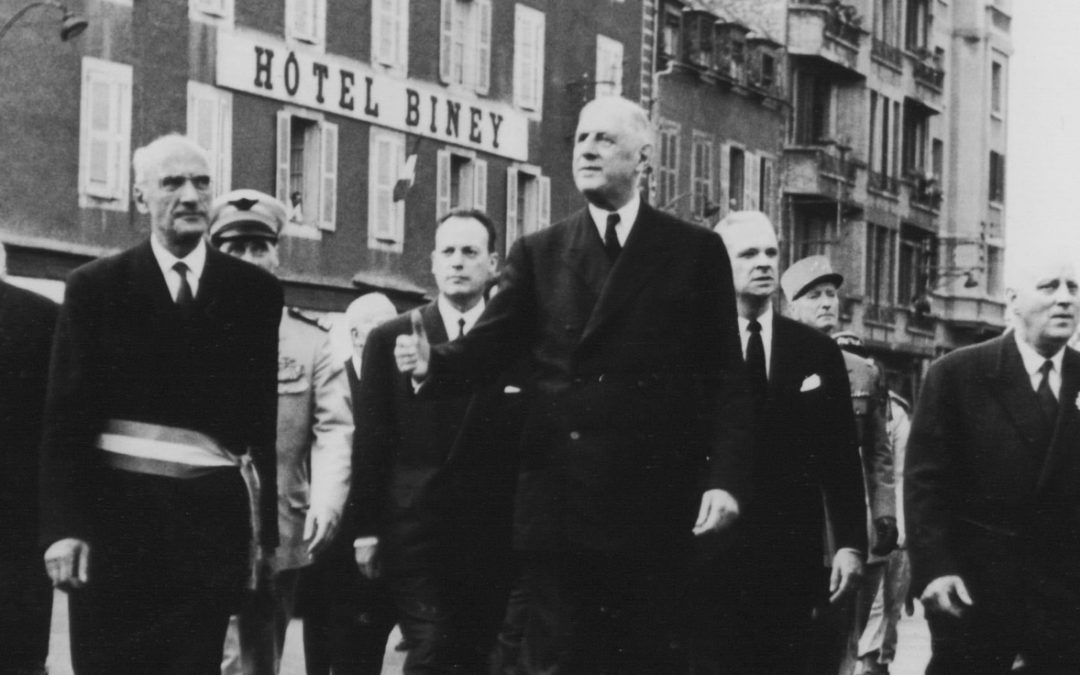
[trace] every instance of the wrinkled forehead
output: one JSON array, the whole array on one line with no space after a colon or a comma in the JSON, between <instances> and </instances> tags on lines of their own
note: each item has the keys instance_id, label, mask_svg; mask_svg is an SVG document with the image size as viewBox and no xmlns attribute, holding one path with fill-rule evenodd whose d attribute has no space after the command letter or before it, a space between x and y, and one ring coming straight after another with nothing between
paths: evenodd
<instances>
[{"instance_id":1,"label":"wrinkled forehead","mask_svg":"<svg viewBox=\"0 0 1080 675\"><path fill-rule=\"evenodd\" d=\"M171 176L209 175L209 167L204 156L186 144L177 142L173 143L164 143L154 148L147 160L147 176L158 179Z\"/></svg>"},{"instance_id":2,"label":"wrinkled forehead","mask_svg":"<svg viewBox=\"0 0 1080 675\"><path fill-rule=\"evenodd\" d=\"M1055 280L1062 280L1073 283L1077 283L1077 271L1075 263L1068 259L1057 256L1050 257L1030 257L1017 261L1015 268L1010 276L1009 288L1018 291L1036 288L1045 283Z\"/></svg>"},{"instance_id":3,"label":"wrinkled forehead","mask_svg":"<svg viewBox=\"0 0 1080 675\"><path fill-rule=\"evenodd\" d=\"M643 111L632 108L633 104L615 97L605 97L590 102L582 109L578 119L577 129L579 134L584 131L591 132L603 132L618 136L633 136L635 131L643 132L648 125L648 121Z\"/></svg>"}]
</instances>

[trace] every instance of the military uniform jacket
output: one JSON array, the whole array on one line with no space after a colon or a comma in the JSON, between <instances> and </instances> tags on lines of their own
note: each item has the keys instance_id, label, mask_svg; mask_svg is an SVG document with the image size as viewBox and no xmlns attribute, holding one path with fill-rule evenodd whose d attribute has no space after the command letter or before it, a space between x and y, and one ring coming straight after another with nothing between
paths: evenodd
<instances>
[{"instance_id":1,"label":"military uniform jacket","mask_svg":"<svg viewBox=\"0 0 1080 675\"><path fill-rule=\"evenodd\" d=\"M434 396L490 382L520 357L527 357L533 391L524 422L515 516L516 547L527 550L587 550L668 556L689 546L703 488L723 488L744 500L749 492L750 405L738 332L729 258L719 237L706 229L685 223L643 204L620 255L612 266L587 209L556 225L518 240L509 254L500 289L468 336L433 349L429 377L421 394Z\"/></svg>"},{"instance_id":2,"label":"military uniform jacket","mask_svg":"<svg viewBox=\"0 0 1080 675\"><path fill-rule=\"evenodd\" d=\"M353 421L349 403L349 392L343 363L332 351L327 332L295 310L289 309L282 313L279 334L277 381L278 401L277 438L278 521L281 540L276 556L278 569L295 568L312 563L303 538L304 525L308 508L329 509L342 516L350 488Z\"/></svg>"},{"instance_id":3,"label":"military uniform jacket","mask_svg":"<svg viewBox=\"0 0 1080 675\"><path fill-rule=\"evenodd\" d=\"M223 528L219 535L241 540L233 545L240 556L246 549L246 499L237 473L184 480L109 470L94 442L108 419L123 419L186 428L205 433L236 453L249 452L263 484L259 514L264 548L278 544L275 448L277 346L282 304L282 288L272 276L254 266L209 248L197 295L187 316L175 305L148 241L126 251L82 266L70 275L53 345L42 452L42 543L46 546L64 537L76 537L94 544L101 538L120 544L142 536L161 539L169 528L196 527L189 509L210 508L219 502L225 513L206 514L206 525ZM170 523L145 523L135 516L142 505L151 506Z\"/></svg>"}]
</instances>

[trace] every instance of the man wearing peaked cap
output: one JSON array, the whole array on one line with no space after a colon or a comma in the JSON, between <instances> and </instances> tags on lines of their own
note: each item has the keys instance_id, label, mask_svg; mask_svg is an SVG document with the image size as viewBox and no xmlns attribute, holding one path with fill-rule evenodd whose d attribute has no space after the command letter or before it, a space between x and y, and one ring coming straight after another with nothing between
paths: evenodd
<instances>
[{"instance_id":1,"label":"man wearing peaked cap","mask_svg":"<svg viewBox=\"0 0 1080 675\"><path fill-rule=\"evenodd\" d=\"M277 671L287 626L296 609L303 570L328 548L339 527L350 484L353 428L348 388L342 360L333 354L325 327L293 307L282 311L279 328L277 384L278 400L277 438L278 519L281 541L273 560L274 574L245 605L227 639L224 673L262 674ZM286 222L287 210L279 200L261 192L243 188L218 197L211 207L209 239L217 249L274 273L279 268L278 237ZM309 619L305 619L305 647L313 659L320 650L309 643ZM234 643L239 638L239 656Z\"/></svg>"},{"instance_id":2,"label":"man wearing peaked cap","mask_svg":"<svg viewBox=\"0 0 1080 675\"><path fill-rule=\"evenodd\" d=\"M837 330L839 323L839 303L838 290L844 278L834 271L828 256L816 255L804 258L791 265L782 276L781 285L788 302L789 314L797 320L832 336L842 348L847 368L869 505L871 548L867 561L866 576L858 597L851 634L841 655L845 663L842 673L851 672L859 637L866 622L877 588L881 583L889 553L895 548L897 539L894 461L886 426L888 398L882 374L875 364L852 351L850 340L843 340ZM877 653L866 657L876 665Z\"/></svg>"}]
</instances>

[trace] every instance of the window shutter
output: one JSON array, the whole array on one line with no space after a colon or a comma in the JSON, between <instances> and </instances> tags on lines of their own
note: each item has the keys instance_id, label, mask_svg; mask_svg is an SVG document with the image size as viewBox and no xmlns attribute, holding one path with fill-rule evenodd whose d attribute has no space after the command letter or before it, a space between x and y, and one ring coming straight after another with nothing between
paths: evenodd
<instances>
[{"instance_id":1,"label":"window shutter","mask_svg":"<svg viewBox=\"0 0 1080 675\"><path fill-rule=\"evenodd\" d=\"M321 150L320 193L320 207L319 228L325 230L332 231L336 229L337 187L338 143L338 125L323 121L320 125Z\"/></svg>"},{"instance_id":2,"label":"window shutter","mask_svg":"<svg viewBox=\"0 0 1080 675\"><path fill-rule=\"evenodd\" d=\"M474 192L473 208L486 211L487 207L487 160L474 159L471 163L473 164Z\"/></svg>"},{"instance_id":3,"label":"window shutter","mask_svg":"<svg viewBox=\"0 0 1080 675\"><path fill-rule=\"evenodd\" d=\"M759 190L760 202L759 209L771 218L774 218L774 162L771 157L761 156L761 169L762 183Z\"/></svg>"},{"instance_id":4,"label":"window shutter","mask_svg":"<svg viewBox=\"0 0 1080 675\"><path fill-rule=\"evenodd\" d=\"M491 13L492 9L490 0L471 0L476 4L474 13L477 21L477 32L478 38L476 46L477 51L475 62L477 70L475 82L477 94L488 94L490 83L491 39L492 25Z\"/></svg>"},{"instance_id":5,"label":"window shutter","mask_svg":"<svg viewBox=\"0 0 1080 675\"><path fill-rule=\"evenodd\" d=\"M313 25L313 35L315 43L321 45L325 43L325 35L327 15L327 5L326 0L314 0L313 4L311 20Z\"/></svg>"},{"instance_id":6,"label":"window shutter","mask_svg":"<svg viewBox=\"0 0 1080 675\"><path fill-rule=\"evenodd\" d=\"M393 145L388 135L373 128L369 148L370 153L369 166L369 238L384 244L393 242L393 186L396 179L395 172L396 165L393 155Z\"/></svg>"},{"instance_id":7,"label":"window shutter","mask_svg":"<svg viewBox=\"0 0 1080 675\"><path fill-rule=\"evenodd\" d=\"M526 108L531 108L533 103L530 86L530 72L532 68L532 42L533 36L525 8L519 4L516 8L514 38L514 97L516 105Z\"/></svg>"},{"instance_id":8,"label":"window shutter","mask_svg":"<svg viewBox=\"0 0 1080 675\"><path fill-rule=\"evenodd\" d=\"M757 154L747 150L744 155L744 176L745 196L743 202L745 210L759 210L760 161Z\"/></svg>"},{"instance_id":9,"label":"window shutter","mask_svg":"<svg viewBox=\"0 0 1080 675\"><path fill-rule=\"evenodd\" d=\"M290 173L291 129L292 116L287 111L277 111L277 148L276 195L278 199L288 206L292 204L289 193Z\"/></svg>"},{"instance_id":10,"label":"window shutter","mask_svg":"<svg viewBox=\"0 0 1080 675\"><path fill-rule=\"evenodd\" d=\"M80 167L82 191L89 196L116 201L127 206L129 181L127 166L130 141L130 66L105 62L84 58L83 85L82 137L85 151Z\"/></svg>"},{"instance_id":11,"label":"window shutter","mask_svg":"<svg viewBox=\"0 0 1080 675\"><path fill-rule=\"evenodd\" d=\"M223 93L218 100L217 112L218 116L218 137L215 188L215 194L220 195L231 190L231 173L232 165L231 161L232 145L232 109L231 105L232 99L231 94Z\"/></svg>"},{"instance_id":12,"label":"window shutter","mask_svg":"<svg viewBox=\"0 0 1080 675\"><path fill-rule=\"evenodd\" d=\"M506 213L505 234L506 244L505 249L508 253L511 244L522 234L518 225L518 169L510 166L507 170Z\"/></svg>"},{"instance_id":13,"label":"window shutter","mask_svg":"<svg viewBox=\"0 0 1080 675\"><path fill-rule=\"evenodd\" d=\"M550 178L546 176L538 176L539 186L539 227L542 229L548 227L551 221L550 186Z\"/></svg>"},{"instance_id":14,"label":"window shutter","mask_svg":"<svg viewBox=\"0 0 1080 675\"><path fill-rule=\"evenodd\" d=\"M440 61L440 80L445 83L451 83L452 70L453 18L456 0L441 0Z\"/></svg>"},{"instance_id":15,"label":"window shutter","mask_svg":"<svg viewBox=\"0 0 1080 675\"><path fill-rule=\"evenodd\" d=\"M731 211L730 181L730 151L731 147L729 142L722 142L719 160L720 192L718 196L721 205L720 216L722 217Z\"/></svg>"},{"instance_id":16,"label":"window shutter","mask_svg":"<svg viewBox=\"0 0 1080 675\"><path fill-rule=\"evenodd\" d=\"M231 96L227 93L197 82L188 82L187 134L208 153L213 173L213 194L216 196L228 191L231 179Z\"/></svg>"},{"instance_id":17,"label":"window shutter","mask_svg":"<svg viewBox=\"0 0 1080 675\"><path fill-rule=\"evenodd\" d=\"M449 150L439 150L437 153L437 184L436 207L436 219L440 218L450 210L451 188L451 159Z\"/></svg>"},{"instance_id":18,"label":"window shutter","mask_svg":"<svg viewBox=\"0 0 1080 675\"><path fill-rule=\"evenodd\" d=\"M396 44L398 52L395 65L404 71L403 74L407 74L408 60L409 28L409 0L396 0L395 6L396 16L395 26Z\"/></svg>"}]
</instances>

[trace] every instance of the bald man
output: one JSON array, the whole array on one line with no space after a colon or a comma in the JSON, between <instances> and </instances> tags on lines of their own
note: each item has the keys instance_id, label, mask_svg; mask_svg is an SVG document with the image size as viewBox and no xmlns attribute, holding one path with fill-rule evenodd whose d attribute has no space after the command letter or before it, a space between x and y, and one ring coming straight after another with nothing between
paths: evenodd
<instances>
[{"instance_id":1,"label":"bald man","mask_svg":"<svg viewBox=\"0 0 1080 675\"><path fill-rule=\"evenodd\" d=\"M908 442L905 481L906 526L912 569L912 592L920 595L931 627L933 653L926 673L992 674L1010 672L1018 653L1026 660L1025 672L1062 674L1080 672L1080 443L1080 354L1066 345L1077 329L1078 281L1075 266L1054 250L1018 259L1006 285L1007 310L1014 330L996 339L950 353L931 365L915 410Z\"/></svg>"}]
</instances>

